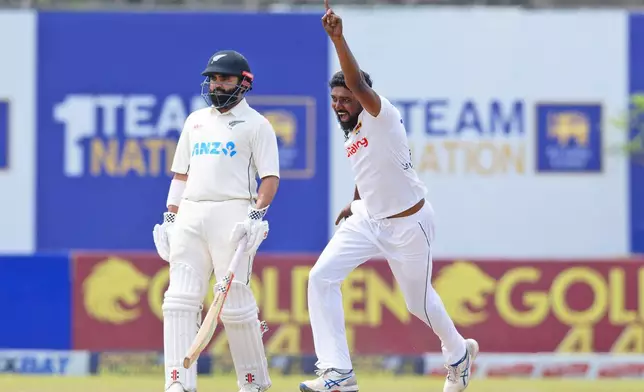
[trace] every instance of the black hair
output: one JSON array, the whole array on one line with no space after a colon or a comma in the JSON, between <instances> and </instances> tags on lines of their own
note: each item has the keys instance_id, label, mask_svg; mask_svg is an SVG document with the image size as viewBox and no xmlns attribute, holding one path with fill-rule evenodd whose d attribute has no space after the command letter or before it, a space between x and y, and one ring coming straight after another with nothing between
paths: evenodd
<instances>
[{"instance_id":1,"label":"black hair","mask_svg":"<svg viewBox=\"0 0 644 392\"><path fill-rule=\"evenodd\" d=\"M338 87L343 87L349 89L346 85L344 73L341 71L339 71L334 74L329 82L329 88ZM367 72L360 70L362 77L365 81L369 87L372 87L373 83L370 76Z\"/></svg>"}]
</instances>

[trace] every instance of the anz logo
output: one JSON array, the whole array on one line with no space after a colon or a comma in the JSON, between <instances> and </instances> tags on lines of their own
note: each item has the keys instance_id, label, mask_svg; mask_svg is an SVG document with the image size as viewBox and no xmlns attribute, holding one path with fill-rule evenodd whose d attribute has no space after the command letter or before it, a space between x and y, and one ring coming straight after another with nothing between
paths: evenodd
<instances>
[{"instance_id":1,"label":"anz logo","mask_svg":"<svg viewBox=\"0 0 644 392\"><path fill-rule=\"evenodd\" d=\"M226 142L228 143L218 142L205 142L195 143L193 147L191 156L208 155L221 155L233 157L237 154L235 143L231 141Z\"/></svg>"}]
</instances>

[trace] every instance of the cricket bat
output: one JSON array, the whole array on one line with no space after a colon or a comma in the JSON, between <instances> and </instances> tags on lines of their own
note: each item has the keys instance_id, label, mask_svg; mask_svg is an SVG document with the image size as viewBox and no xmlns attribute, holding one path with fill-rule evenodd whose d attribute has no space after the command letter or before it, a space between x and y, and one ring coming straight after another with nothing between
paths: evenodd
<instances>
[{"instance_id":1,"label":"cricket bat","mask_svg":"<svg viewBox=\"0 0 644 392\"><path fill-rule=\"evenodd\" d=\"M217 327L219 318L221 312L232 282L234 278L234 272L244 252L247 242L247 237L244 236L238 245L225 277L218 285L213 300L204 320L201 325L196 336L183 361L183 366L186 370L193 364L211 340Z\"/></svg>"}]
</instances>

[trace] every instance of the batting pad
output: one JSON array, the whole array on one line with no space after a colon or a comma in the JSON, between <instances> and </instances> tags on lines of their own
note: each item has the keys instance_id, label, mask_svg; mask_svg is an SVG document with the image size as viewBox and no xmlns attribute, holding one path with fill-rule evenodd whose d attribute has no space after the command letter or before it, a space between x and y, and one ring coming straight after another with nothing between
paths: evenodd
<instances>
[{"instance_id":1,"label":"batting pad","mask_svg":"<svg viewBox=\"0 0 644 392\"><path fill-rule=\"evenodd\" d=\"M188 369L184 369L182 365L183 359L197 333L201 320L202 301L206 291L206 282L191 266L181 263L171 263L169 272L170 282L168 289L165 294L162 308L164 320L164 345L165 367L165 389L175 382L180 382L186 391L196 391L197 373L197 361Z\"/></svg>"},{"instance_id":2,"label":"batting pad","mask_svg":"<svg viewBox=\"0 0 644 392\"><path fill-rule=\"evenodd\" d=\"M268 389L271 385L262 337L262 330L258 316L258 308L252 292L249 287L239 281L233 281L220 318L225 328L229 343L230 350L237 375L238 385L241 389L244 384L255 384L263 390Z\"/></svg>"}]
</instances>

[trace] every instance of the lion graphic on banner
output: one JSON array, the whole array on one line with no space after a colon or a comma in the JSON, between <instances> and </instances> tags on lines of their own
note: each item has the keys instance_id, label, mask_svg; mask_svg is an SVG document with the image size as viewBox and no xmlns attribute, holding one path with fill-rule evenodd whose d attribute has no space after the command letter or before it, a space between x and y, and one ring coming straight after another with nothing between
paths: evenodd
<instances>
[{"instance_id":1,"label":"lion graphic on banner","mask_svg":"<svg viewBox=\"0 0 644 392\"><path fill-rule=\"evenodd\" d=\"M487 313L483 310L487 303L487 295L495 293L496 281L475 264L463 261L457 261L441 269L433 284L436 290L439 294L448 312L455 324L466 327L481 323L487 319Z\"/></svg>"},{"instance_id":2,"label":"lion graphic on banner","mask_svg":"<svg viewBox=\"0 0 644 392\"><path fill-rule=\"evenodd\" d=\"M140 316L141 310L135 307L140 301L142 292L146 290L149 284L150 278L139 271L128 260L112 257L94 267L92 272L83 283L84 303L87 313L97 320L114 324L123 324L133 320Z\"/></svg>"}]
</instances>

